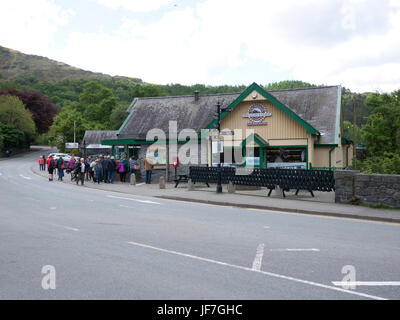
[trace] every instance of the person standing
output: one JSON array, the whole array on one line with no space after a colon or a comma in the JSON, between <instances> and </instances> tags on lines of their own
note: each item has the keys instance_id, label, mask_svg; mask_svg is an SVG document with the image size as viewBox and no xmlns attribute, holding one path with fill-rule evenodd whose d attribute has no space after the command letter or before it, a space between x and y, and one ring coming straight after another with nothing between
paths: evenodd
<instances>
[{"instance_id":1,"label":"person standing","mask_svg":"<svg viewBox=\"0 0 400 320\"><path fill-rule=\"evenodd\" d=\"M139 167L138 161L136 160L134 155L132 155L131 159L129 161L130 174L135 174L136 177L137 175L137 174Z\"/></svg>"},{"instance_id":2,"label":"person standing","mask_svg":"<svg viewBox=\"0 0 400 320\"><path fill-rule=\"evenodd\" d=\"M39 165L40 171L44 171L45 170L44 167L45 161L43 157L44 156L40 156L39 161Z\"/></svg>"},{"instance_id":3,"label":"person standing","mask_svg":"<svg viewBox=\"0 0 400 320\"><path fill-rule=\"evenodd\" d=\"M58 181L63 181L64 173L65 166L64 161L62 157L59 157L57 160L56 165L58 172Z\"/></svg>"},{"instance_id":4,"label":"person standing","mask_svg":"<svg viewBox=\"0 0 400 320\"><path fill-rule=\"evenodd\" d=\"M123 183L124 181L125 170L124 167L123 162L124 161L120 160L117 165L117 170L120 176L120 182Z\"/></svg>"},{"instance_id":5,"label":"person standing","mask_svg":"<svg viewBox=\"0 0 400 320\"><path fill-rule=\"evenodd\" d=\"M102 167L99 159L98 158L95 162L95 164L93 168L94 168L94 172L96 177L96 181L99 185L101 180L103 169Z\"/></svg>"},{"instance_id":6,"label":"person standing","mask_svg":"<svg viewBox=\"0 0 400 320\"><path fill-rule=\"evenodd\" d=\"M46 166L47 162L46 157L45 155L42 156L44 160L43 172L44 171L46 170Z\"/></svg>"},{"instance_id":7,"label":"person standing","mask_svg":"<svg viewBox=\"0 0 400 320\"><path fill-rule=\"evenodd\" d=\"M129 170L129 163L126 157L126 156L124 157L122 163L123 161L124 173L123 182L126 182L126 176Z\"/></svg>"},{"instance_id":8,"label":"person standing","mask_svg":"<svg viewBox=\"0 0 400 320\"><path fill-rule=\"evenodd\" d=\"M108 183L114 184L114 179L116 168L116 163L113 156L112 155L107 164L108 174Z\"/></svg>"},{"instance_id":9,"label":"person standing","mask_svg":"<svg viewBox=\"0 0 400 320\"><path fill-rule=\"evenodd\" d=\"M110 156L105 156L103 164L103 171L104 183L108 183L109 181L109 169L108 169L110 161Z\"/></svg>"},{"instance_id":10,"label":"person standing","mask_svg":"<svg viewBox=\"0 0 400 320\"><path fill-rule=\"evenodd\" d=\"M86 179L87 181L91 180L92 177L90 163L90 159L88 158L86 158L84 162L85 166L85 173Z\"/></svg>"},{"instance_id":11,"label":"person standing","mask_svg":"<svg viewBox=\"0 0 400 320\"><path fill-rule=\"evenodd\" d=\"M151 180L152 172L154 166L152 160L148 158L145 158L144 160L144 164L146 172L146 184L151 184Z\"/></svg>"},{"instance_id":12,"label":"person standing","mask_svg":"<svg viewBox=\"0 0 400 320\"><path fill-rule=\"evenodd\" d=\"M47 165L49 176L49 181L53 181L53 175L55 166L56 168L56 163L53 158L51 155L47 161Z\"/></svg>"},{"instance_id":13,"label":"person standing","mask_svg":"<svg viewBox=\"0 0 400 320\"><path fill-rule=\"evenodd\" d=\"M80 161L77 161L75 166L76 182L77 186L79 183L80 180L81 182L82 187L84 185L86 166L85 168L85 163L84 158L81 158Z\"/></svg>"}]
</instances>

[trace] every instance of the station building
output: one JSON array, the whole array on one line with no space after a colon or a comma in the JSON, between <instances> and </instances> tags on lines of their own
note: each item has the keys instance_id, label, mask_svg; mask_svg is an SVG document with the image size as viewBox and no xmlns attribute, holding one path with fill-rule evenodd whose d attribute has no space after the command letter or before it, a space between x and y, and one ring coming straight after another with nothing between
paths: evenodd
<instances>
[{"instance_id":1,"label":"station building","mask_svg":"<svg viewBox=\"0 0 400 320\"><path fill-rule=\"evenodd\" d=\"M267 168L296 168L309 169L322 168L331 169L348 167L352 162L352 143L343 137L343 115L341 99L342 87L336 86L272 91L267 91L254 82L242 93L202 95L198 92L188 96L159 97L149 98L135 98L127 110L128 116L116 134L116 138L102 140L100 144L112 147L112 152L118 156L129 156L133 154L139 159L146 157L152 158L158 171L169 179L173 175L171 144L171 137L176 137L178 151L188 143L185 129L197 135L199 148L193 162L179 167L180 171L187 171L190 165L199 165L216 166L220 161L222 165ZM164 137L158 137L157 143L165 142L165 147L160 146L149 152L149 146L154 144L154 139L148 139L148 133L155 128L165 133ZM215 133L217 102L224 108L228 108L232 112L222 112L220 120L220 143ZM172 121L176 126L171 126Z\"/></svg>"}]
</instances>

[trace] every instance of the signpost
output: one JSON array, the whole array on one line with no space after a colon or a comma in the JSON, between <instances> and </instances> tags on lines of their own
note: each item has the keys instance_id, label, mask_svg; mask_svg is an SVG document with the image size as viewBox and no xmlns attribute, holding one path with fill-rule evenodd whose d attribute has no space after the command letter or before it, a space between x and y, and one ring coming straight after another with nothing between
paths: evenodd
<instances>
[{"instance_id":1,"label":"signpost","mask_svg":"<svg viewBox=\"0 0 400 320\"><path fill-rule=\"evenodd\" d=\"M220 128L221 122L221 113L224 112L231 112L232 110L233 109L225 108L221 108L221 104L218 100L217 107L217 112L214 113L214 117L216 121L215 128L217 129L218 135L218 141L220 144L220 136L221 132ZM218 164L218 177L217 182L216 193L222 193L222 181L221 162L219 159Z\"/></svg>"},{"instance_id":2,"label":"signpost","mask_svg":"<svg viewBox=\"0 0 400 320\"><path fill-rule=\"evenodd\" d=\"M79 143L65 143L65 148L68 149L78 149L79 147Z\"/></svg>"}]
</instances>

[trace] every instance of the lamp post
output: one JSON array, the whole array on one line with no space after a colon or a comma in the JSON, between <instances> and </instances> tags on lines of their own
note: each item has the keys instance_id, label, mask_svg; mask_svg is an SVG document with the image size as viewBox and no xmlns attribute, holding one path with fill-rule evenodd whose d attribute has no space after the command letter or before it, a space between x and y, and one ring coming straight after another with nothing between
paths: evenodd
<instances>
[{"instance_id":1,"label":"lamp post","mask_svg":"<svg viewBox=\"0 0 400 320\"><path fill-rule=\"evenodd\" d=\"M217 121L215 126L216 126L218 133L218 137L217 150L219 155L220 155L220 131L221 118L221 114L224 112L231 112L232 110L228 108L221 108L221 104L219 100L216 105L217 109L216 113L214 113L214 117ZM222 174L221 161L220 156L219 157L219 159L217 167L218 167L218 176L217 180L216 193L222 193Z\"/></svg>"},{"instance_id":2,"label":"lamp post","mask_svg":"<svg viewBox=\"0 0 400 320\"><path fill-rule=\"evenodd\" d=\"M86 149L86 142L84 139L83 143L83 147L84 149L83 156L85 160L87 158Z\"/></svg>"}]
</instances>

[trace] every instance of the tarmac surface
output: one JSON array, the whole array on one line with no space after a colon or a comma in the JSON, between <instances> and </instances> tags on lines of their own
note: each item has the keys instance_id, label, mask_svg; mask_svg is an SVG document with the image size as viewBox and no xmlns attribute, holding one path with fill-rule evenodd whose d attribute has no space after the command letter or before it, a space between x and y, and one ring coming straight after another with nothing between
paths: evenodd
<instances>
[{"instance_id":1,"label":"tarmac surface","mask_svg":"<svg viewBox=\"0 0 400 320\"><path fill-rule=\"evenodd\" d=\"M158 185L96 185L87 181L84 187L71 183L66 175L66 182L49 182L45 175L34 172L40 152L0 161L0 220L0 299L216 299L220 300L251 299L261 300L276 299L400 299L400 224L295 213L287 209L323 210L337 208L335 204L312 201L277 199L231 194L216 195L213 191L189 191L183 186L177 190L170 185L164 190L158 189ZM254 203L260 201L262 206L278 206L280 211L237 207L250 200ZM197 199L207 201L219 200L219 205L190 202L186 200ZM356 289L348 288L336 282L356 281ZM182 201L160 198L178 196L186 198ZM378 210L379 214L397 214L389 210ZM221 197L227 205L221 205Z\"/></svg>"}]
</instances>

